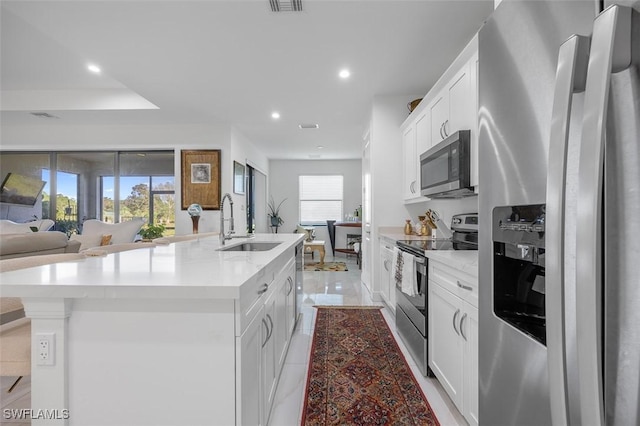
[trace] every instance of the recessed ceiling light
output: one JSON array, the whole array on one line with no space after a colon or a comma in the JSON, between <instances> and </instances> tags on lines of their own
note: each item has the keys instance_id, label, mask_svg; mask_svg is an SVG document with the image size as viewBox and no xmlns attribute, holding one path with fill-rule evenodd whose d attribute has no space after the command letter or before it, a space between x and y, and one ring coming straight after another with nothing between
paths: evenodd
<instances>
[{"instance_id":1,"label":"recessed ceiling light","mask_svg":"<svg viewBox=\"0 0 640 426\"><path fill-rule=\"evenodd\" d=\"M350 77L350 71L347 69L342 69L339 73L339 77L343 79L346 79Z\"/></svg>"},{"instance_id":2,"label":"recessed ceiling light","mask_svg":"<svg viewBox=\"0 0 640 426\"><path fill-rule=\"evenodd\" d=\"M101 72L101 70L97 65L93 64L89 64L87 67L88 70L92 72L97 74Z\"/></svg>"},{"instance_id":3,"label":"recessed ceiling light","mask_svg":"<svg viewBox=\"0 0 640 426\"><path fill-rule=\"evenodd\" d=\"M280 118L280 114L277 112L273 112L271 115L272 118L274 119L278 119Z\"/></svg>"}]
</instances>

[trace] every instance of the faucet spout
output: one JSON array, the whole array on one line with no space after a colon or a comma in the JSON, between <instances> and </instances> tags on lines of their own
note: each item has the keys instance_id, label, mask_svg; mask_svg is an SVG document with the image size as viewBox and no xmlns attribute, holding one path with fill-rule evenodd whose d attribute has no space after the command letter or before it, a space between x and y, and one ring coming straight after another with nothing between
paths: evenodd
<instances>
[{"instance_id":1,"label":"faucet spout","mask_svg":"<svg viewBox=\"0 0 640 426\"><path fill-rule=\"evenodd\" d=\"M233 201L232 197L229 193L225 193L222 198L220 204L220 241L221 245L225 245L225 241L232 239L231 235L235 232L234 229ZM230 217L229 221L230 223L229 230L228 234L225 234L224 225L225 220L224 217L224 203L225 199L229 199L230 209Z\"/></svg>"}]
</instances>

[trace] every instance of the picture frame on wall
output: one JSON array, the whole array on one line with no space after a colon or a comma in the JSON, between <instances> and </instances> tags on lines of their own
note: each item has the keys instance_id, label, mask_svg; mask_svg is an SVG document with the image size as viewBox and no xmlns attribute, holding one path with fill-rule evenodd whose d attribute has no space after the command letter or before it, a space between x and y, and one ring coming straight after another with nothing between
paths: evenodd
<instances>
[{"instance_id":1,"label":"picture frame on wall","mask_svg":"<svg viewBox=\"0 0 640 426\"><path fill-rule=\"evenodd\" d=\"M181 153L181 209L185 210L192 204L199 204L203 210L220 210L221 186L221 172L220 168L221 158L221 150L183 150Z\"/></svg>"},{"instance_id":2,"label":"picture frame on wall","mask_svg":"<svg viewBox=\"0 0 640 426\"><path fill-rule=\"evenodd\" d=\"M245 194L245 165L238 162L234 161L233 168L233 189L234 193L239 194Z\"/></svg>"}]
</instances>

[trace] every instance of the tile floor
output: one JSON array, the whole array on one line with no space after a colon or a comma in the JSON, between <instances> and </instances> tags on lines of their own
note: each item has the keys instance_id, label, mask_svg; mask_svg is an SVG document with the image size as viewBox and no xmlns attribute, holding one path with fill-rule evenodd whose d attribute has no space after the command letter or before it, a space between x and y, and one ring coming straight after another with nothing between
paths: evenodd
<instances>
[{"instance_id":1,"label":"tile floor","mask_svg":"<svg viewBox=\"0 0 640 426\"><path fill-rule=\"evenodd\" d=\"M301 319L293 336L281 376L268 426L292 426L299 425L301 420L308 362L313 333L315 309L313 305L385 305L381 302L373 303L367 289L360 283L360 270L353 259L347 259L349 272L304 272L304 288L303 305L301 309ZM437 417L442 426L454 426L467 424L436 379L423 377L401 340L395 333L395 321L393 313L386 306L381 312L393 332L397 342ZM345 261L344 256L337 255L335 261ZM331 255L327 254L326 262L334 261Z\"/></svg>"},{"instance_id":2,"label":"tile floor","mask_svg":"<svg viewBox=\"0 0 640 426\"><path fill-rule=\"evenodd\" d=\"M269 426L292 426L300 424L305 387L307 367L313 332L315 310L314 305L371 305L384 303L374 303L365 287L361 283L359 270L354 258L346 259L349 268L348 272L304 272L304 288L303 305L301 309L301 318L293 336L281 376L270 419ZM426 378L419 372L415 363L407 351L402 341L395 333L393 313L385 306L382 312L422 389L442 426L454 426L467 424L436 379ZM30 404L30 380L26 376L9 396L6 391L15 378L2 377L0 381L0 389L2 393L1 404L2 411L7 408L28 408ZM6 420L0 414L0 425L26 426L31 424L13 420ZM331 255L327 253L326 262L334 261ZM344 261L346 257L338 255L336 261Z\"/></svg>"}]
</instances>

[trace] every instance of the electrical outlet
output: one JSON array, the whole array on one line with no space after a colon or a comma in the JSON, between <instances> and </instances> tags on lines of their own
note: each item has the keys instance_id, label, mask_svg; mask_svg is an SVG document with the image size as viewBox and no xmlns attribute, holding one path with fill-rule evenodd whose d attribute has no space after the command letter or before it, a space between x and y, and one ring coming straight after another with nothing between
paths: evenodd
<instances>
[{"instance_id":1,"label":"electrical outlet","mask_svg":"<svg viewBox=\"0 0 640 426\"><path fill-rule=\"evenodd\" d=\"M37 365L51 366L55 365L55 333L36 333L37 361Z\"/></svg>"}]
</instances>

